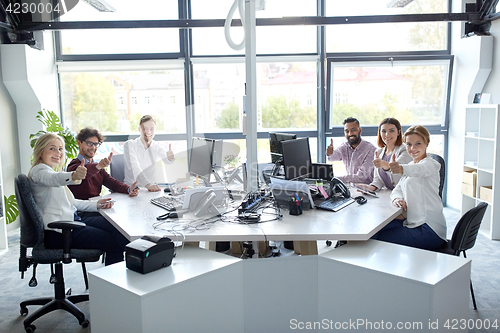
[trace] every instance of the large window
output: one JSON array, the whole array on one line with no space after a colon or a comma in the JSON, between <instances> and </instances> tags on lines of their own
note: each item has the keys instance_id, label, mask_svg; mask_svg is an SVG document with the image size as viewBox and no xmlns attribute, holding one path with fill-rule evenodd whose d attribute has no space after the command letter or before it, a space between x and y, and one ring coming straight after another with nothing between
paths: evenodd
<instances>
[{"instance_id":1,"label":"large window","mask_svg":"<svg viewBox=\"0 0 500 333\"><path fill-rule=\"evenodd\" d=\"M283 54L316 53L316 26L266 26L256 28L256 42L257 54ZM193 55L244 55L244 50L237 51L230 48L226 42L223 28L206 28L202 29L193 29ZM295 16L316 16L316 0L274 0L265 2L265 9L256 11L256 18L277 18ZM199 0L191 0L192 6L192 19L226 19L234 0L218 0L216 6L213 1ZM238 44L242 42L244 34L242 27L231 27L230 34L234 43ZM234 20L241 18L237 9L233 16Z\"/></svg>"},{"instance_id":2,"label":"large window","mask_svg":"<svg viewBox=\"0 0 500 333\"><path fill-rule=\"evenodd\" d=\"M66 55L115 54L160 53L180 53L179 29L162 29L150 28L148 29L98 29L64 30L60 32L61 42L61 54ZM113 12L100 12L83 1L79 1L75 8L59 18L66 22L93 21L155 20L173 20L178 19L178 0L166 0L162 1L152 0L142 0L138 2L134 0L122 0L118 1L107 1L117 10Z\"/></svg>"},{"instance_id":3,"label":"large window","mask_svg":"<svg viewBox=\"0 0 500 333\"><path fill-rule=\"evenodd\" d=\"M280 130L296 130L300 131L316 129L316 99L310 96L316 96L317 78L316 62L302 62L292 61L287 62L272 63L266 62L257 64L257 89L258 127L259 131ZM196 132L233 131L242 131L243 113L243 97L245 93L245 68L243 63L226 63L222 64L194 64L196 115Z\"/></svg>"},{"instance_id":4,"label":"large window","mask_svg":"<svg viewBox=\"0 0 500 333\"><path fill-rule=\"evenodd\" d=\"M104 134L123 134L136 133L140 117L146 114L154 116L157 123L157 133L186 133L183 70L176 70L135 71L127 72L69 72L61 73L61 85L64 117L65 125L77 133L83 127L89 126L100 129ZM166 100L164 96L171 96Z\"/></svg>"},{"instance_id":5,"label":"large window","mask_svg":"<svg viewBox=\"0 0 500 333\"><path fill-rule=\"evenodd\" d=\"M419 61L390 61L349 63L337 62L333 58L329 63L329 103L330 127L341 126L343 120L349 116L358 118L363 125L378 125L383 118L390 117L395 117L404 125L418 124L423 125L441 125L445 123L446 105L449 84L448 80L450 73L450 59Z\"/></svg>"},{"instance_id":6,"label":"large window","mask_svg":"<svg viewBox=\"0 0 500 333\"><path fill-rule=\"evenodd\" d=\"M327 26L326 31L327 52L338 52L342 53L361 52L429 51L447 50L447 22L428 22L406 23L386 23L352 24L333 25ZM404 3L409 1L374 0L358 0L354 1L336 0L326 0L326 16L362 16L437 13L448 13L448 0L424 0L412 1L402 7L390 7L389 4Z\"/></svg>"},{"instance_id":7,"label":"large window","mask_svg":"<svg viewBox=\"0 0 500 333\"><path fill-rule=\"evenodd\" d=\"M430 149L446 157L448 103L453 57L449 56L448 22L374 22L382 15L403 15L448 13L449 0L414 0L401 7L393 7L394 0L274 0L265 2L265 10L256 11L256 19L272 19L265 22L281 23L272 18L325 16L330 17L358 17L363 24L340 23L319 28L313 25L276 26L256 26L258 157L260 163L270 161L267 131L294 132L300 137L309 136L313 161L325 161L324 150L332 137L337 145L345 141L342 122L347 116L355 116L362 122L364 138L374 142L379 122L386 117L397 117L405 128L414 124L422 124L430 130L432 137ZM108 143L124 141L124 135L137 134L138 118L145 114L152 114L157 120L157 140L177 140L176 149L189 145L192 136L203 136L235 142L241 149L240 156L245 159L246 143L243 133L243 118L246 75L244 50L235 51L227 45L220 22L226 18L234 0L207 1L203 0L107 0L117 11L103 14L82 1L71 11L61 17L61 21L74 22L76 29L62 29L57 35L62 108L65 125L76 131L85 126L97 127L106 134ZM128 20L149 21L176 20L180 18L190 18L212 27L168 28L125 28ZM82 29L81 21L98 22L115 21L112 29ZM243 27L232 27L230 33L235 44L243 39ZM343 165L338 165L335 172L341 174ZM237 10L232 18L241 18Z\"/></svg>"}]
</instances>

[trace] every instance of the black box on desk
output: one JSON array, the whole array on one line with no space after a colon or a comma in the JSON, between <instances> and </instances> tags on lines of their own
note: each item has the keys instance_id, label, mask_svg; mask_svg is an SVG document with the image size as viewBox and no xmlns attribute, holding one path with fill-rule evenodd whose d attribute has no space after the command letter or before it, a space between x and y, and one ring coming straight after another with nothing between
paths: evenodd
<instances>
[{"instance_id":1,"label":"black box on desk","mask_svg":"<svg viewBox=\"0 0 500 333\"><path fill-rule=\"evenodd\" d=\"M301 200L302 202L302 209L305 210L309 210L311 207L308 196L308 194L300 191L286 190L273 190L273 194L277 202L280 207L288 209L291 198L295 197L296 193Z\"/></svg>"},{"instance_id":2,"label":"black box on desk","mask_svg":"<svg viewBox=\"0 0 500 333\"><path fill-rule=\"evenodd\" d=\"M157 270L161 268L170 266L174 255L174 244L169 237L145 236L140 239L135 240L126 245L125 251L126 265L127 268L140 273L145 274Z\"/></svg>"}]
</instances>

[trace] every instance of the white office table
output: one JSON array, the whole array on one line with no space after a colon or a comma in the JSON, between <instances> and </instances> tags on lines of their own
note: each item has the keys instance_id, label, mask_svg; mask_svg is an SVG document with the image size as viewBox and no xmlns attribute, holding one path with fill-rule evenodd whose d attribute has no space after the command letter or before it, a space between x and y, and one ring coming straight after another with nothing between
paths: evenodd
<instances>
[{"instance_id":1,"label":"white office table","mask_svg":"<svg viewBox=\"0 0 500 333\"><path fill-rule=\"evenodd\" d=\"M185 241L266 241L270 240L281 241L352 240L367 240L384 226L401 213L400 209L391 204L389 196L391 191L379 191L379 198L367 197L368 202L364 205L352 204L337 212L333 212L316 209L305 210L303 214L298 216L289 215L287 210L282 210L283 218L275 221L252 224L239 224L219 221L199 230L190 229L182 231ZM162 224L163 230L156 230L152 227L157 222L156 217L165 213L165 210L150 203L151 198L164 195L164 192L150 192L141 188L139 196L129 198L126 194L115 193L108 195L117 201L112 208L99 210L101 214L108 220L124 235L131 241L145 235L156 234L166 235L174 240L179 239L179 234L172 233L167 230L174 227L179 222L167 223ZM181 230L178 225L176 230Z\"/></svg>"},{"instance_id":2,"label":"white office table","mask_svg":"<svg viewBox=\"0 0 500 333\"><path fill-rule=\"evenodd\" d=\"M398 330L402 332L449 332L444 325L447 319L459 318L468 320L470 260L453 256L372 240L364 242L353 242L318 256L291 256L261 260L242 260L204 249L187 246L174 258L171 266L143 275L126 269L124 261L89 272L90 294L90 316L93 333L122 332L236 332L240 333L269 332L293 332L298 330L294 323L329 321L333 323L364 322L354 330L368 332L387 330L371 328L363 323L391 323L393 331L398 322L422 324L421 328ZM436 329L429 330L429 323L440 323ZM314 332L324 331L303 329ZM468 332L461 328L458 332Z\"/></svg>"}]
</instances>

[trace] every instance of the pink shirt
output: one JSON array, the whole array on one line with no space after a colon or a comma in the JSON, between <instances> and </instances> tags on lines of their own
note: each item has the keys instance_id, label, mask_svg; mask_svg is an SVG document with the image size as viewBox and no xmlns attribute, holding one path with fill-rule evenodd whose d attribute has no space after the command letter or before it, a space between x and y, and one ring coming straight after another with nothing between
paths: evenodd
<instances>
[{"instance_id":1,"label":"pink shirt","mask_svg":"<svg viewBox=\"0 0 500 333\"><path fill-rule=\"evenodd\" d=\"M347 141L336 149L334 151L328 158L329 161L343 161L347 171L347 175L338 177L341 180L346 183L354 182L355 183L359 183L370 184L373 179L374 167L373 163L374 153L376 149L374 145L367 141L362 140L354 150Z\"/></svg>"}]
</instances>

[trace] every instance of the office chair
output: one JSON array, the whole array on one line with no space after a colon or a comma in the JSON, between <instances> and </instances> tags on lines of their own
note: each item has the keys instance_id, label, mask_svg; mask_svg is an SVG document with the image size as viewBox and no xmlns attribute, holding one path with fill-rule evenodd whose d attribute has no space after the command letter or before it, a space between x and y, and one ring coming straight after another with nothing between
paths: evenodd
<instances>
[{"instance_id":1,"label":"office chair","mask_svg":"<svg viewBox=\"0 0 500 333\"><path fill-rule=\"evenodd\" d=\"M125 163L124 154L118 154L112 156L110 167L110 173L112 177L121 182L123 182L125 178L124 172L125 170Z\"/></svg>"},{"instance_id":2,"label":"office chair","mask_svg":"<svg viewBox=\"0 0 500 333\"><path fill-rule=\"evenodd\" d=\"M451 240L447 240L442 246L434 251L457 256L462 252L465 258L467 258L465 251L473 247L475 243L481 223L487 207L487 203L481 202L475 207L471 209L462 216L455 227L453 233ZM470 280L470 288L474 309L477 310L475 298L472 283Z\"/></svg>"},{"instance_id":3,"label":"office chair","mask_svg":"<svg viewBox=\"0 0 500 333\"><path fill-rule=\"evenodd\" d=\"M445 171L446 173L445 167L445 163L444 159L440 156L436 154L432 153L427 154L433 159L438 162L439 162L441 166L439 171L440 179L439 191L439 195L441 198L442 200L442 195L445 179Z\"/></svg>"},{"instance_id":4,"label":"office chair","mask_svg":"<svg viewBox=\"0 0 500 333\"><path fill-rule=\"evenodd\" d=\"M62 263L70 263L73 258L80 262L97 262L103 251L91 249L71 249L71 230L85 227L84 223L72 221L61 221L49 223L49 227L62 229L64 244L64 249L47 249L44 245L44 224L32 193L28 178L23 173L15 178L15 193L19 208L20 224L20 248L19 269L22 279L29 266L33 265L33 276L28 285L33 287L37 285L35 275L37 264L51 264L51 272L54 265L55 271L49 281L54 284L55 297L47 297L28 300L20 303L20 312L23 316L28 314L27 305L43 305L24 320L24 327L27 333L33 333L36 327L31 323L42 316L57 309L66 310L75 316L84 329L90 323L85 317L84 313L73 304L89 300L89 294L66 296L65 291ZM32 248L31 256L27 255L27 248Z\"/></svg>"}]
</instances>

